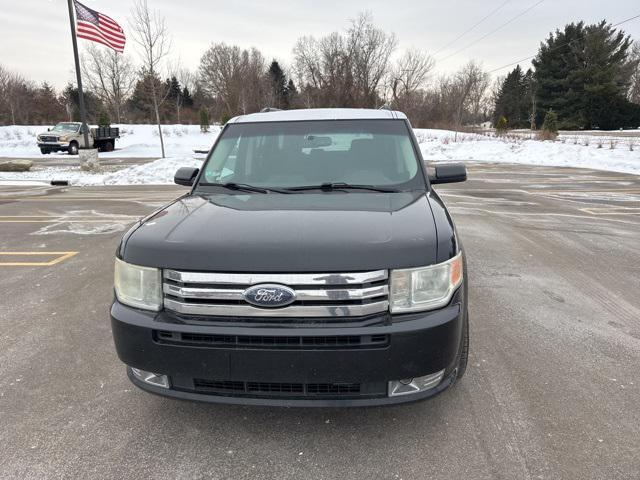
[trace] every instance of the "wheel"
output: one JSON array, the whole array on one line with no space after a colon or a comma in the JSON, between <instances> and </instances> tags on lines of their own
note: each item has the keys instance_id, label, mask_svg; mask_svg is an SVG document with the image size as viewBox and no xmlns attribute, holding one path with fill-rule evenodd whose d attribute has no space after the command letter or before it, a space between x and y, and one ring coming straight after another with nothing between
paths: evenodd
<instances>
[{"instance_id":1,"label":"wheel","mask_svg":"<svg viewBox=\"0 0 640 480\"><path fill-rule=\"evenodd\" d=\"M69 148L68 151L69 155L77 155L78 153L78 143L74 141L69 144Z\"/></svg>"},{"instance_id":2,"label":"wheel","mask_svg":"<svg viewBox=\"0 0 640 480\"><path fill-rule=\"evenodd\" d=\"M50 150L45 148L41 148L40 150L42 154L46 154L45 155L50 153Z\"/></svg>"},{"instance_id":3,"label":"wheel","mask_svg":"<svg viewBox=\"0 0 640 480\"><path fill-rule=\"evenodd\" d=\"M467 310L464 321L463 326L463 334L460 353L458 363L456 380L461 379L464 375L466 371L468 361L469 345L469 333L468 310Z\"/></svg>"},{"instance_id":4,"label":"wheel","mask_svg":"<svg viewBox=\"0 0 640 480\"><path fill-rule=\"evenodd\" d=\"M112 141L108 141L104 143L103 150L106 152L110 152L114 150L114 142Z\"/></svg>"}]
</instances>

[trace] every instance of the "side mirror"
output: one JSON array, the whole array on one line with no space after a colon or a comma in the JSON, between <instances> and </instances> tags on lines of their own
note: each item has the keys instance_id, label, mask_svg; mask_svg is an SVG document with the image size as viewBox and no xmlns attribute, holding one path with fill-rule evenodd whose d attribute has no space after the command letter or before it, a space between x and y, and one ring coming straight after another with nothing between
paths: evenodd
<instances>
[{"instance_id":1,"label":"side mirror","mask_svg":"<svg viewBox=\"0 0 640 480\"><path fill-rule=\"evenodd\" d=\"M188 186L193 186L195 179L199 172L199 168L186 167L182 167L177 170L174 176L174 182L179 185Z\"/></svg>"},{"instance_id":2,"label":"side mirror","mask_svg":"<svg viewBox=\"0 0 640 480\"><path fill-rule=\"evenodd\" d=\"M438 184L462 182L467 180L466 166L460 163L453 164L445 164L435 165L435 175L429 175L430 184Z\"/></svg>"},{"instance_id":3,"label":"side mirror","mask_svg":"<svg viewBox=\"0 0 640 480\"><path fill-rule=\"evenodd\" d=\"M48 126L47 131L51 131L52 129L53 128L49 127Z\"/></svg>"}]
</instances>

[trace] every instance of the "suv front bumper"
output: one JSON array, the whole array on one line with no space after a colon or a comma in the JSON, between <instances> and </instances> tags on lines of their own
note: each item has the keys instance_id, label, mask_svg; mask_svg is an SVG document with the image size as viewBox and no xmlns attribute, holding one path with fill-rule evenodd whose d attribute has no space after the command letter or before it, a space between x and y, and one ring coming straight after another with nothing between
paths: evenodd
<instances>
[{"instance_id":1,"label":"suv front bumper","mask_svg":"<svg viewBox=\"0 0 640 480\"><path fill-rule=\"evenodd\" d=\"M448 306L439 310L394 316L392 323L345 327L333 323L271 327L253 326L169 323L166 313L147 312L129 307L115 301L111 310L112 329L118 356L128 367L128 374L134 384L150 392L183 399L223 403L290 406L366 406L405 403L433 396L453 384L465 321L462 296L460 288ZM397 396L388 396L387 382L424 376L445 370L439 384L425 391ZM169 388L149 385L132 374L131 367L168 376ZM318 339L345 338L386 338L382 343L351 346L341 342L335 346L316 343ZM165 338L210 339L211 343L181 344ZM304 340L295 346L278 340L295 338ZM263 343L253 345L254 339L268 339L274 346Z\"/></svg>"}]
</instances>

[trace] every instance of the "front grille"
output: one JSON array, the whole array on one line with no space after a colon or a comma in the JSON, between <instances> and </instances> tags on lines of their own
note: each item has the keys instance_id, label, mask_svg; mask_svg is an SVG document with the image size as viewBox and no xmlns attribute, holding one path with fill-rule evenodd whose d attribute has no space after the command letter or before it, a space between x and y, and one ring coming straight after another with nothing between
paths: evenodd
<instances>
[{"instance_id":1,"label":"front grille","mask_svg":"<svg viewBox=\"0 0 640 480\"><path fill-rule=\"evenodd\" d=\"M389 306L388 299L389 293L388 270L348 273L290 274L246 274L183 272L172 270L165 270L163 287L165 308L178 314L208 317L212 316L231 317L317 317L359 317L387 311ZM274 308L253 305L245 299L245 291L251 287L266 284L289 287L295 294L293 301L288 305Z\"/></svg>"},{"instance_id":2,"label":"front grille","mask_svg":"<svg viewBox=\"0 0 640 480\"><path fill-rule=\"evenodd\" d=\"M258 336L236 335L202 334L164 331L154 331L155 340L161 343L200 346L209 346L215 348L259 348L282 349L337 349L386 347L389 343L389 336L384 334L372 335L311 336Z\"/></svg>"},{"instance_id":3,"label":"front grille","mask_svg":"<svg viewBox=\"0 0 640 480\"><path fill-rule=\"evenodd\" d=\"M53 136L41 136L41 141L43 142L50 143L54 143L58 141L57 137Z\"/></svg>"},{"instance_id":4,"label":"front grille","mask_svg":"<svg viewBox=\"0 0 640 480\"><path fill-rule=\"evenodd\" d=\"M220 381L195 378L193 382L195 392L200 393L228 395L239 395L265 397L288 397L293 398L316 397L352 397L362 395L361 383L294 383L258 382ZM370 394L380 393L372 391Z\"/></svg>"}]
</instances>

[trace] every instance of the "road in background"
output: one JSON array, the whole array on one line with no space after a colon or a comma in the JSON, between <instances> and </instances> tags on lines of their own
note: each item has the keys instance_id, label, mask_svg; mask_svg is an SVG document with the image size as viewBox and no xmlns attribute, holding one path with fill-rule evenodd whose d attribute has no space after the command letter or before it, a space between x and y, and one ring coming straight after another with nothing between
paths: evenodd
<instances>
[{"instance_id":1,"label":"road in background","mask_svg":"<svg viewBox=\"0 0 640 480\"><path fill-rule=\"evenodd\" d=\"M466 248L470 278L471 352L467 376L455 387L430 401L397 407L344 410L258 408L190 403L153 396L131 386L114 352L108 316L112 293L113 255L120 236L128 224L185 191L178 186L55 188L0 187L0 445L0 478L319 478L586 479L640 479L640 254L640 176L546 167L470 164L468 183L437 187L450 208Z\"/></svg>"}]
</instances>

